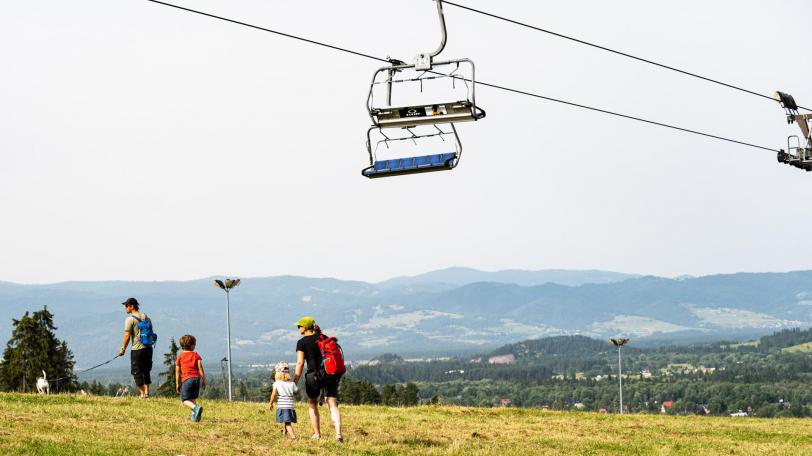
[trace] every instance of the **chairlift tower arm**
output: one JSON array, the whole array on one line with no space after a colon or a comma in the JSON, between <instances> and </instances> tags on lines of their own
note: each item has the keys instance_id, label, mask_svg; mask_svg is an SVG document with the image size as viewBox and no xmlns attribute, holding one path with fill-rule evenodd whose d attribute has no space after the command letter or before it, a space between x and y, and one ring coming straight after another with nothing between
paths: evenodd
<instances>
[{"instance_id":1,"label":"chairlift tower arm","mask_svg":"<svg viewBox=\"0 0 812 456\"><path fill-rule=\"evenodd\" d=\"M809 148L812 148L812 136L810 133L810 123L812 123L812 114L798 114L788 117L789 122L796 122L802 131L803 135L807 142Z\"/></svg>"},{"instance_id":2,"label":"chairlift tower arm","mask_svg":"<svg viewBox=\"0 0 812 456\"><path fill-rule=\"evenodd\" d=\"M784 163L803 169L807 171L812 171L812 135L810 125L812 122L812 114L799 114L799 107L792 96L783 92L778 91L772 96L781 106L784 110L789 124L796 123L802 132L803 140L794 135L789 137L787 141L787 150L778 152L778 161ZM793 139L795 140L795 145L791 144Z\"/></svg>"}]
</instances>

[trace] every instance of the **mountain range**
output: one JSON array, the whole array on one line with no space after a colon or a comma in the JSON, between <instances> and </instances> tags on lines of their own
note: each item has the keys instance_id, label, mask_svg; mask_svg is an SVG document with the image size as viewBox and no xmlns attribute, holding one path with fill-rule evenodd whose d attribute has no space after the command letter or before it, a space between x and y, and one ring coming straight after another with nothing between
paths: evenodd
<instances>
[{"instance_id":1,"label":"mountain range","mask_svg":"<svg viewBox=\"0 0 812 456\"><path fill-rule=\"evenodd\" d=\"M745 273L674 279L599 271L510 271L488 272L464 268L452 268L411 277L400 277L379 283L293 276L246 278L231 294L232 344L235 365L275 362L279 356L291 357L298 334L293 324L302 315L314 316L326 333L337 336L349 359L363 359L392 350L405 355L476 352L527 339L569 334L603 338L620 335L641 341L752 337L786 327L812 326L812 271L777 273ZM124 315L120 303L130 295L139 298L143 311L152 317L159 337L158 352L163 352L171 339L190 332L198 338L198 351L210 360L218 360L225 355L225 294L213 286L210 278L183 282L71 282L41 285L22 285L0 281L0 341L9 340L13 318L47 305L55 315L58 337L66 340L73 351L79 370L110 358L122 342Z\"/></svg>"}]
</instances>

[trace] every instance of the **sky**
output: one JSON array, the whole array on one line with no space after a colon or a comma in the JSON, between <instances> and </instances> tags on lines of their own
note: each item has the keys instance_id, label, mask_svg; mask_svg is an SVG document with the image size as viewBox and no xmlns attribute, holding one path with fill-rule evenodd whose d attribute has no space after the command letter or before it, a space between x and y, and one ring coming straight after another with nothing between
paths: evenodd
<instances>
[{"instance_id":1,"label":"sky","mask_svg":"<svg viewBox=\"0 0 812 456\"><path fill-rule=\"evenodd\" d=\"M40 283L74 280L185 280L226 273L245 277L290 274L375 281L455 265L485 269L600 269L667 276L812 269L808 201L812 175L776 162L775 154L480 87L476 101L489 112L483 121L458 125L465 154L454 171L367 181L359 172L366 165L365 136L370 121L364 108L370 79L380 63L140 0L79 0L68 2L29 0L0 5L0 209L0 281ZM812 105L811 62L799 18L808 16L810 5L800 0L769 2L733 0L664 2L588 0L549 2L458 0L470 5L768 94L778 89L793 94L800 104ZM447 6L448 44L441 57L474 59L478 79L777 148L798 129L788 125L776 103ZM271 0L177 0L177 4L376 55L411 60L416 53L436 49L439 33L433 3L415 0L354 0L350 2Z\"/></svg>"}]
</instances>

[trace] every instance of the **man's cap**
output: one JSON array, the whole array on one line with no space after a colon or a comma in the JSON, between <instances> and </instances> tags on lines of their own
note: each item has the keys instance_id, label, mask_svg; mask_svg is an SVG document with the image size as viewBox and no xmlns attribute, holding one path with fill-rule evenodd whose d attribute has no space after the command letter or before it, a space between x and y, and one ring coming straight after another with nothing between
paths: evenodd
<instances>
[{"instance_id":1,"label":"man's cap","mask_svg":"<svg viewBox=\"0 0 812 456\"><path fill-rule=\"evenodd\" d=\"M308 316L304 317L302 317L299 321L295 323L295 326L300 327L311 328L316 324L315 320L311 317L306 317Z\"/></svg>"},{"instance_id":2,"label":"man's cap","mask_svg":"<svg viewBox=\"0 0 812 456\"><path fill-rule=\"evenodd\" d=\"M131 297L126 300L127 301L122 302L122 305L126 306L130 306L130 305L134 306L138 306L139 304L137 300L135 298Z\"/></svg>"}]
</instances>

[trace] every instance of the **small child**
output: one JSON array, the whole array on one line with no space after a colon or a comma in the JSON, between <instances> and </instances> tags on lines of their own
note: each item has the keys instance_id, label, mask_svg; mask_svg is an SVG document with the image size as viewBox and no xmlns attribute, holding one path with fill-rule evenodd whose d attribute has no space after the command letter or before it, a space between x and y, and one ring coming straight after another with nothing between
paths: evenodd
<instances>
[{"instance_id":1,"label":"small child","mask_svg":"<svg viewBox=\"0 0 812 456\"><path fill-rule=\"evenodd\" d=\"M194 351L196 344L196 337L187 334L181 337L179 341L181 347L184 351L177 356L175 371L175 378L177 387L177 391L181 396L182 404L192 410L191 420L198 423L202 417L203 407L196 403L200 393L201 385L205 389L206 383L205 375L200 355Z\"/></svg>"},{"instance_id":2,"label":"small child","mask_svg":"<svg viewBox=\"0 0 812 456\"><path fill-rule=\"evenodd\" d=\"M295 395L298 391L297 385L291 381L291 377L288 363L280 362L275 367L275 380L269 404L269 409L273 411L273 403L277 400L277 405L276 422L283 424L282 434L287 435L292 439L296 438L293 429L293 423L297 422L296 412L294 408Z\"/></svg>"}]
</instances>

